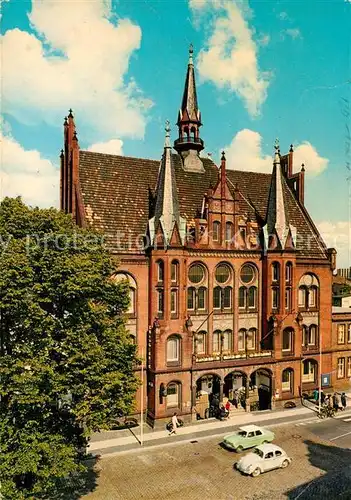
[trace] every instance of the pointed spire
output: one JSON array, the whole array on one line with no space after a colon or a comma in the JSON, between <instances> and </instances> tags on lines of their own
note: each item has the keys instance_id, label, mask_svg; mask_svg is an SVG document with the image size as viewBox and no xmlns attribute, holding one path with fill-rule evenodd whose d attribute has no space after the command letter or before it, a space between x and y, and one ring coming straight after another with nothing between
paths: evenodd
<instances>
[{"instance_id":1,"label":"pointed spire","mask_svg":"<svg viewBox=\"0 0 351 500\"><path fill-rule=\"evenodd\" d=\"M284 178L280 162L280 152L278 139L275 140L275 152L273 164L273 169L267 210L266 225L263 229L267 247L269 242L269 237L275 234L277 235L282 248L284 249L289 232L289 229L294 239L294 233L296 236L296 230L288 222L288 217L285 204L284 195Z\"/></svg>"},{"instance_id":2,"label":"pointed spire","mask_svg":"<svg viewBox=\"0 0 351 500\"><path fill-rule=\"evenodd\" d=\"M194 68L193 61L193 45L191 44L189 48L189 59L184 91L183 93L182 106L181 105L182 119L187 113L189 120L199 121L199 111L198 106L196 89Z\"/></svg>"},{"instance_id":3,"label":"pointed spire","mask_svg":"<svg viewBox=\"0 0 351 500\"><path fill-rule=\"evenodd\" d=\"M305 172L305 166L303 162L301 165L301 172Z\"/></svg>"},{"instance_id":4,"label":"pointed spire","mask_svg":"<svg viewBox=\"0 0 351 500\"><path fill-rule=\"evenodd\" d=\"M184 242L186 225L186 221L180 215L175 173L172 156L170 141L170 126L169 121L166 121L165 132L165 139L164 150L160 165L156 189L156 198L155 213L153 218L149 220L149 230L152 244L158 227L160 224L162 229L165 243L168 246L170 242L175 225L177 224L179 232L182 242Z\"/></svg>"}]
</instances>

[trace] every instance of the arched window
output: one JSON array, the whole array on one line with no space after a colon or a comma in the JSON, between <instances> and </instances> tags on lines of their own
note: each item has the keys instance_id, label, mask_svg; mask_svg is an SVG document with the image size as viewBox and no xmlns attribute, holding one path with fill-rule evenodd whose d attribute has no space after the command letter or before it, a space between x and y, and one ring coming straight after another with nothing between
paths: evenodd
<instances>
[{"instance_id":1,"label":"arched window","mask_svg":"<svg viewBox=\"0 0 351 500\"><path fill-rule=\"evenodd\" d=\"M227 243L228 242L232 241L232 240L234 236L234 227L233 223L229 222L226 222L226 235L225 239Z\"/></svg>"},{"instance_id":2,"label":"arched window","mask_svg":"<svg viewBox=\"0 0 351 500\"><path fill-rule=\"evenodd\" d=\"M311 286L308 292L308 307L311 308L316 308L317 306L317 292L318 290L316 286Z\"/></svg>"},{"instance_id":3,"label":"arched window","mask_svg":"<svg viewBox=\"0 0 351 500\"><path fill-rule=\"evenodd\" d=\"M168 384L167 389L166 407L169 408L180 408L180 400L181 388L181 384L177 382L172 382Z\"/></svg>"},{"instance_id":4,"label":"arched window","mask_svg":"<svg viewBox=\"0 0 351 500\"><path fill-rule=\"evenodd\" d=\"M318 365L316 361L314 360L305 360L303 361L302 382L306 383L307 382L313 383L317 380L318 370Z\"/></svg>"},{"instance_id":5,"label":"arched window","mask_svg":"<svg viewBox=\"0 0 351 500\"><path fill-rule=\"evenodd\" d=\"M167 338L167 363L175 364L179 364L180 362L180 338L174 335Z\"/></svg>"},{"instance_id":6,"label":"arched window","mask_svg":"<svg viewBox=\"0 0 351 500\"><path fill-rule=\"evenodd\" d=\"M307 289L305 286L301 286L299 287L298 296L298 302L299 308L301 308L305 309L307 305Z\"/></svg>"},{"instance_id":7,"label":"arched window","mask_svg":"<svg viewBox=\"0 0 351 500\"><path fill-rule=\"evenodd\" d=\"M279 293L279 287L272 287L272 308L274 311L278 311L279 309L279 298L280 300Z\"/></svg>"},{"instance_id":8,"label":"arched window","mask_svg":"<svg viewBox=\"0 0 351 500\"><path fill-rule=\"evenodd\" d=\"M287 262L285 268L285 280L286 284L292 285L292 264L291 262Z\"/></svg>"},{"instance_id":9,"label":"arched window","mask_svg":"<svg viewBox=\"0 0 351 500\"><path fill-rule=\"evenodd\" d=\"M251 286L248 290L248 308L251 309L256 309L257 307L257 289L255 286Z\"/></svg>"},{"instance_id":10,"label":"arched window","mask_svg":"<svg viewBox=\"0 0 351 500\"><path fill-rule=\"evenodd\" d=\"M308 346L309 336L309 329L306 325L302 325L302 346L306 348Z\"/></svg>"},{"instance_id":11,"label":"arched window","mask_svg":"<svg viewBox=\"0 0 351 500\"><path fill-rule=\"evenodd\" d=\"M289 392L293 393L293 370L290 368L286 368L288 369L283 370L282 375L282 391L285 392Z\"/></svg>"},{"instance_id":12,"label":"arched window","mask_svg":"<svg viewBox=\"0 0 351 500\"><path fill-rule=\"evenodd\" d=\"M246 287L240 287L239 290L239 308L242 309L246 309Z\"/></svg>"},{"instance_id":13,"label":"arched window","mask_svg":"<svg viewBox=\"0 0 351 500\"><path fill-rule=\"evenodd\" d=\"M199 287L197 291L197 309L200 310L206 310L206 293L207 289L204 287Z\"/></svg>"},{"instance_id":14,"label":"arched window","mask_svg":"<svg viewBox=\"0 0 351 500\"><path fill-rule=\"evenodd\" d=\"M222 291L222 305L223 309L231 309L232 305L232 288L230 287L225 287Z\"/></svg>"},{"instance_id":15,"label":"arched window","mask_svg":"<svg viewBox=\"0 0 351 500\"><path fill-rule=\"evenodd\" d=\"M220 309L221 307L221 287L218 286L214 288L213 293L213 305L214 309Z\"/></svg>"},{"instance_id":16,"label":"arched window","mask_svg":"<svg viewBox=\"0 0 351 500\"><path fill-rule=\"evenodd\" d=\"M285 290L285 310L287 311L291 311L292 307L292 289L289 287L288 286Z\"/></svg>"},{"instance_id":17,"label":"arched window","mask_svg":"<svg viewBox=\"0 0 351 500\"><path fill-rule=\"evenodd\" d=\"M245 351L246 335L246 329L240 329L238 333L238 351Z\"/></svg>"},{"instance_id":18,"label":"arched window","mask_svg":"<svg viewBox=\"0 0 351 500\"><path fill-rule=\"evenodd\" d=\"M213 344L212 349L213 353L218 353L220 352L221 340L221 331L217 330L213 332Z\"/></svg>"},{"instance_id":19,"label":"arched window","mask_svg":"<svg viewBox=\"0 0 351 500\"><path fill-rule=\"evenodd\" d=\"M230 310L232 307L232 286L227 286L233 283L233 273L231 267L225 263L221 263L216 267L215 274L215 279L216 285L213 291L213 308L223 310Z\"/></svg>"},{"instance_id":20,"label":"arched window","mask_svg":"<svg viewBox=\"0 0 351 500\"><path fill-rule=\"evenodd\" d=\"M272 265L272 282L277 283L279 282L280 276L280 264L276 262L273 262Z\"/></svg>"},{"instance_id":21,"label":"arched window","mask_svg":"<svg viewBox=\"0 0 351 500\"><path fill-rule=\"evenodd\" d=\"M174 284L178 284L179 276L179 265L178 261L172 261L171 266L171 282Z\"/></svg>"},{"instance_id":22,"label":"arched window","mask_svg":"<svg viewBox=\"0 0 351 500\"><path fill-rule=\"evenodd\" d=\"M158 317L162 319L164 314L164 290L162 289L157 289L157 311Z\"/></svg>"},{"instance_id":23,"label":"arched window","mask_svg":"<svg viewBox=\"0 0 351 500\"><path fill-rule=\"evenodd\" d=\"M222 347L223 351L231 351L232 347L232 332L231 330L227 330L223 332L222 336L223 340L222 343Z\"/></svg>"},{"instance_id":24,"label":"arched window","mask_svg":"<svg viewBox=\"0 0 351 500\"><path fill-rule=\"evenodd\" d=\"M191 130L192 138L194 141L195 143L196 137L196 129L195 127L191 127Z\"/></svg>"},{"instance_id":25,"label":"arched window","mask_svg":"<svg viewBox=\"0 0 351 500\"><path fill-rule=\"evenodd\" d=\"M246 334L246 349L249 350L253 350L256 348L257 330L254 328L250 328L248 332Z\"/></svg>"},{"instance_id":26,"label":"arched window","mask_svg":"<svg viewBox=\"0 0 351 500\"><path fill-rule=\"evenodd\" d=\"M157 279L158 283L163 283L164 279L164 262L162 261L158 261L157 264Z\"/></svg>"},{"instance_id":27,"label":"arched window","mask_svg":"<svg viewBox=\"0 0 351 500\"><path fill-rule=\"evenodd\" d=\"M219 221L215 221L214 220L212 229L213 231L213 236L212 234L213 241L217 242L220 241L220 229L221 225Z\"/></svg>"},{"instance_id":28,"label":"arched window","mask_svg":"<svg viewBox=\"0 0 351 500\"><path fill-rule=\"evenodd\" d=\"M172 317L176 317L178 314L178 289L176 288L172 289L171 290L170 295L171 301L171 305L170 303L171 313Z\"/></svg>"},{"instance_id":29,"label":"arched window","mask_svg":"<svg viewBox=\"0 0 351 500\"><path fill-rule=\"evenodd\" d=\"M195 288L193 287L189 287L188 290L187 302L187 306L188 310L194 310L195 308Z\"/></svg>"},{"instance_id":30,"label":"arched window","mask_svg":"<svg viewBox=\"0 0 351 500\"><path fill-rule=\"evenodd\" d=\"M316 276L308 273L302 276L299 282L298 305L300 309L304 310L313 309L317 309L319 306L318 302L319 282Z\"/></svg>"},{"instance_id":31,"label":"arched window","mask_svg":"<svg viewBox=\"0 0 351 500\"><path fill-rule=\"evenodd\" d=\"M136 315L136 303L137 289L137 285L135 279L130 275L126 273L118 273L112 278L117 282L124 281L124 280L128 281L129 285L129 304L128 308L126 312L131 315L134 316Z\"/></svg>"},{"instance_id":32,"label":"arched window","mask_svg":"<svg viewBox=\"0 0 351 500\"><path fill-rule=\"evenodd\" d=\"M285 328L283 332L283 339L282 350L285 351L290 352L290 354L293 350L294 344L293 334L294 332L292 328Z\"/></svg>"},{"instance_id":33,"label":"arched window","mask_svg":"<svg viewBox=\"0 0 351 500\"><path fill-rule=\"evenodd\" d=\"M205 354L206 352L206 333L205 331L201 331L196 334L196 353L199 354Z\"/></svg>"}]
</instances>

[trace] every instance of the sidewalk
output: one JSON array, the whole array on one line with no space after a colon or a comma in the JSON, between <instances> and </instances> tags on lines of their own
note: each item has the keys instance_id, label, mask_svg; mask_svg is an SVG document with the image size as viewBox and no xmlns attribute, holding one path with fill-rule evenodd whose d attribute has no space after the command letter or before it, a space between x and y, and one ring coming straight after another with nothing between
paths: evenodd
<instances>
[{"instance_id":1,"label":"sidewalk","mask_svg":"<svg viewBox=\"0 0 351 500\"><path fill-rule=\"evenodd\" d=\"M190 424L184 427L178 429L178 434L168 438L170 442L182 437L192 437L197 434L211 434L211 431L224 434L231 431L233 427L256 423L258 422L263 424L275 420L284 420L299 417L303 418L308 415L313 417L311 409L303 407L273 411L248 413L238 415L223 421L216 420L204 421L194 424ZM93 435L88 448L88 452L94 452L97 450L104 450L113 449L113 451L123 450L135 448L140 448L140 426L133 429L121 431L109 431ZM143 441L144 445L150 444L167 438L169 434L166 429L155 431L144 425L144 432Z\"/></svg>"}]
</instances>

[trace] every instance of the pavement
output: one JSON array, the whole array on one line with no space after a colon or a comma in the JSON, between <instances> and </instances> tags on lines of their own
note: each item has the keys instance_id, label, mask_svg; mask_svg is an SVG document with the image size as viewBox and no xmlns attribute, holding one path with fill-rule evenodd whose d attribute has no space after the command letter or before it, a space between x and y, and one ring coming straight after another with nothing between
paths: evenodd
<instances>
[{"instance_id":1,"label":"pavement","mask_svg":"<svg viewBox=\"0 0 351 500\"><path fill-rule=\"evenodd\" d=\"M325 422L321 420L315 415L311 416L313 411L310 407L299 407L299 408L268 411L264 411L240 414L223 421L213 419L202 421L177 429L177 434L170 436L167 430L153 430L145 426L144 427L143 439L140 435L140 426L133 429L110 431L94 434L91 439L88 449L89 452L96 456L110 456L114 454L158 446L163 446L171 443L189 441L201 438L206 437L229 433L235 430L242 425L255 424L267 427L278 425L282 425L307 421L311 423L316 422ZM345 418L349 417L351 423L351 409L342 413ZM143 445L140 444L142 439Z\"/></svg>"}]
</instances>

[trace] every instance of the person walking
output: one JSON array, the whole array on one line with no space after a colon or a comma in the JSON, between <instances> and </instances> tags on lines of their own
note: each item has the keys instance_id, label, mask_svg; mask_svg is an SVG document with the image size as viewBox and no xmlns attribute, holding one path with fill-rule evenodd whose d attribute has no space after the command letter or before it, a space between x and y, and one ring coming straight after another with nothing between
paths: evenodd
<instances>
[{"instance_id":1,"label":"person walking","mask_svg":"<svg viewBox=\"0 0 351 500\"><path fill-rule=\"evenodd\" d=\"M334 392L332 400L333 402L333 407L336 413L338 411L339 407L337 399L337 394L335 393Z\"/></svg>"},{"instance_id":2,"label":"person walking","mask_svg":"<svg viewBox=\"0 0 351 500\"><path fill-rule=\"evenodd\" d=\"M226 403L225 408L226 411L227 413L229 419L231 405L230 404L229 399Z\"/></svg>"},{"instance_id":3,"label":"person walking","mask_svg":"<svg viewBox=\"0 0 351 500\"><path fill-rule=\"evenodd\" d=\"M176 430L179 425L179 422L177 418L177 413L174 413L172 417L171 424L172 422L172 426L170 432L170 434L168 435L176 434Z\"/></svg>"},{"instance_id":4,"label":"person walking","mask_svg":"<svg viewBox=\"0 0 351 500\"><path fill-rule=\"evenodd\" d=\"M341 395L341 400L342 408L344 411L347 405L346 395L344 391Z\"/></svg>"}]
</instances>

